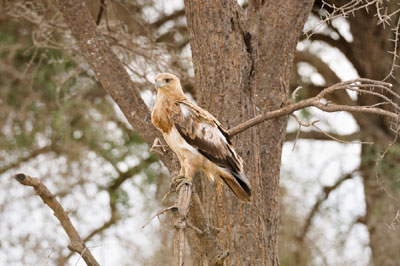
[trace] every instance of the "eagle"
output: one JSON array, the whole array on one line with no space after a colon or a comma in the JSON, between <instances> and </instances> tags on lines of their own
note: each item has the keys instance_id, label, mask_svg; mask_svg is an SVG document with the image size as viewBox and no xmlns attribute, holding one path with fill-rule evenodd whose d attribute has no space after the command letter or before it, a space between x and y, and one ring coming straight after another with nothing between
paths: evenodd
<instances>
[{"instance_id":1,"label":"eagle","mask_svg":"<svg viewBox=\"0 0 400 266\"><path fill-rule=\"evenodd\" d=\"M181 167L179 176L190 182L197 171L202 170L208 178L214 181L222 180L228 186L238 199L245 202L249 202L251 197L251 189L250 184L243 172L243 163L241 157L233 150L231 137L218 120L208 112L191 102L184 94L179 80L175 75L168 73L160 73L155 78L155 85L157 89L157 100L152 112L152 122L162 133L165 140L168 145L177 156Z\"/></svg>"}]
</instances>

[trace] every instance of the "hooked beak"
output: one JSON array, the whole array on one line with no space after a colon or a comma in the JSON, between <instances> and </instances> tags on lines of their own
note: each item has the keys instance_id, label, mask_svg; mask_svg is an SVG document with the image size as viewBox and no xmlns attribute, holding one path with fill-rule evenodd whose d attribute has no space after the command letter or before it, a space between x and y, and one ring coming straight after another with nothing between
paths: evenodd
<instances>
[{"instance_id":1,"label":"hooked beak","mask_svg":"<svg viewBox=\"0 0 400 266\"><path fill-rule=\"evenodd\" d=\"M164 85L162 81L158 80L155 82L155 85L156 89L157 89L163 86Z\"/></svg>"}]
</instances>

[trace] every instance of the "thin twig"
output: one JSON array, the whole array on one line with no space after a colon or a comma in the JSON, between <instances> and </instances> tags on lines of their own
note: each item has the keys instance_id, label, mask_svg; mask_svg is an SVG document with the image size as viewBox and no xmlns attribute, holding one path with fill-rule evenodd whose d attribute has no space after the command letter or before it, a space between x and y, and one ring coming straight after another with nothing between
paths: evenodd
<instances>
[{"instance_id":1,"label":"thin twig","mask_svg":"<svg viewBox=\"0 0 400 266\"><path fill-rule=\"evenodd\" d=\"M353 141L349 141L340 139L325 131L320 128L316 125L321 120L316 120L311 123L306 123L302 122L294 113L289 116L292 116L296 120L299 126L292 150L294 150L296 142L300 134L301 127L313 127L319 131L321 133L331 139L344 144L369 144L369 145L373 144L373 142Z\"/></svg>"},{"instance_id":2,"label":"thin twig","mask_svg":"<svg viewBox=\"0 0 400 266\"><path fill-rule=\"evenodd\" d=\"M398 203L400 203L400 199L394 196L384 185L379 176L379 165L394 144L397 143L399 136L400 127L399 123L400 123L399 119L397 119L396 122L395 136L392 142L390 143L379 157L376 162L375 167L375 173L377 185L378 186L380 190L384 191L389 197Z\"/></svg>"},{"instance_id":3,"label":"thin twig","mask_svg":"<svg viewBox=\"0 0 400 266\"><path fill-rule=\"evenodd\" d=\"M32 186L38 196L40 196L44 203L50 207L59 221L64 230L68 236L71 242L68 246L69 249L79 254L84 260L88 266L99 266L99 264L94 257L91 252L86 246L82 240L79 234L73 225L67 213L59 202L56 200L55 195L53 195L45 185L41 182L39 178L34 178L21 173L14 176L16 180L23 185L28 186Z\"/></svg>"},{"instance_id":4,"label":"thin twig","mask_svg":"<svg viewBox=\"0 0 400 266\"><path fill-rule=\"evenodd\" d=\"M391 69L390 70L386 77L382 80L384 81L386 80L390 77L393 77L395 80L394 71L397 66L398 68L398 64L396 62L399 56L398 53L398 43L400 34L399 30L400 26L400 17L399 15L396 26L394 30L394 39L392 39L390 40L394 43L393 50L389 52L393 56L392 59Z\"/></svg>"},{"instance_id":5,"label":"thin twig","mask_svg":"<svg viewBox=\"0 0 400 266\"><path fill-rule=\"evenodd\" d=\"M329 7L333 11L320 17L320 21L314 25L308 30L305 33L308 38L315 33L320 27L327 24L333 20L341 17L346 18L351 15L355 16L354 15L355 12L362 9L366 9L368 13L368 7L377 3L381 0L373 0L364 2L359 0L352 0L341 6L335 6L337 5L327 3L326 1L322 1L322 5L321 10L325 6Z\"/></svg>"},{"instance_id":6,"label":"thin twig","mask_svg":"<svg viewBox=\"0 0 400 266\"><path fill-rule=\"evenodd\" d=\"M145 224L141 227L144 228L156 217L160 217L159 216L166 212L177 208L174 204L173 206L168 207L161 210L160 210L147 221L146 224Z\"/></svg>"},{"instance_id":7,"label":"thin twig","mask_svg":"<svg viewBox=\"0 0 400 266\"><path fill-rule=\"evenodd\" d=\"M392 84L385 82L362 78L357 79L341 82L333 85L323 90L317 95L311 98L301 101L297 103L293 103L279 109L259 115L230 129L228 134L234 136L246 130L267 120L291 114L295 111L308 107L315 107L326 112L336 112L340 111L355 112L367 113L385 116L396 120L400 117L397 113L371 106L356 106L332 104L320 102L327 95L336 92L336 91L349 89L361 93L375 95L379 93L373 90L380 89L398 98L400 96L391 90ZM396 109L400 108L397 104L389 99L381 93L383 99L388 103ZM360 89L366 87L370 88L370 90Z\"/></svg>"}]
</instances>

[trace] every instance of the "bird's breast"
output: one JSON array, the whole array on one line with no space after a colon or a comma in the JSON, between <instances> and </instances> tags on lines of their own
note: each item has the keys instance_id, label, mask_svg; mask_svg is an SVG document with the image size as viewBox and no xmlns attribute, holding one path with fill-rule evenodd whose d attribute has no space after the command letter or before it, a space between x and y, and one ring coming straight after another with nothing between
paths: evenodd
<instances>
[{"instance_id":1,"label":"bird's breast","mask_svg":"<svg viewBox=\"0 0 400 266\"><path fill-rule=\"evenodd\" d=\"M169 120L165 110L164 110L158 105L156 105L152 113L152 123L164 134L168 134L171 130L173 126Z\"/></svg>"},{"instance_id":2,"label":"bird's breast","mask_svg":"<svg viewBox=\"0 0 400 266\"><path fill-rule=\"evenodd\" d=\"M196 148L195 148L186 142L185 140L179 133L175 127L172 127L169 133L163 134L165 139L167 143L175 153L181 153L184 151L188 151L196 154L200 154L199 153Z\"/></svg>"},{"instance_id":3,"label":"bird's breast","mask_svg":"<svg viewBox=\"0 0 400 266\"><path fill-rule=\"evenodd\" d=\"M183 160L184 161L190 164L194 169L199 168L203 165L206 158L198 152L196 148L187 143L185 139L181 136L175 127L172 127L171 131L167 134L163 134L164 138L168 145L177 155L182 164Z\"/></svg>"}]
</instances>

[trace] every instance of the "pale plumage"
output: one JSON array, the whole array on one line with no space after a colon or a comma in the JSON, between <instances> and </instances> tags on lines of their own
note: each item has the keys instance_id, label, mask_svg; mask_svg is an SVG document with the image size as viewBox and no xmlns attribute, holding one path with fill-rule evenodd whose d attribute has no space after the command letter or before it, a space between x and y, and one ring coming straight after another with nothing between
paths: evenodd
<instances>
[{"instance_id":1,"label":"pale plumage","mask_svg":"<svg viewBox=\"0 0 400 266\"><path fill-rule=\"evenodd\" d=\"M198 170L202 170L211 180L222 179L239 199L243 201L249 201L251 194L250 184L243 172L243 165L242 160L238 154L233 150L231 139L228 133L217 120L211 114L190 102L183 93L179 79L174 75L167 73L163 73L156 76L155 80L158 90L157 97L157 101L152 113L152 122L163 134L164 138L171 149L176 153L181 165L180 175L186 178L191 179Z\"/></svg>"}]
</instances>

